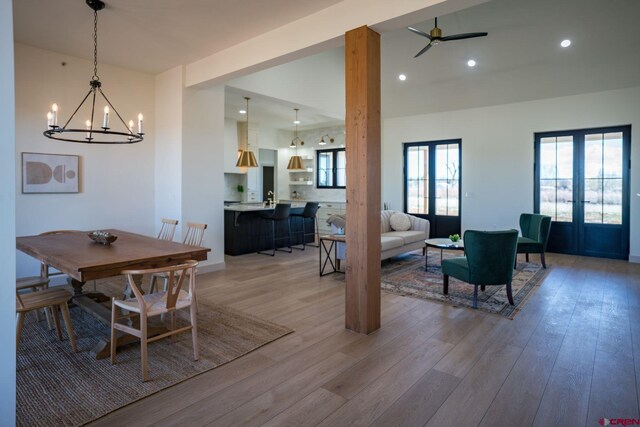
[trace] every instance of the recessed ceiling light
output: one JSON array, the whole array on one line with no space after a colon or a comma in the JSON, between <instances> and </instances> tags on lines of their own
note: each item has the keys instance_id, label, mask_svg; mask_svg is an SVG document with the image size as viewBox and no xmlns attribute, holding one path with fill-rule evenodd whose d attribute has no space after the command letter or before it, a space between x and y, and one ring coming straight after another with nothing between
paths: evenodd
<instances>
[{"instance_id":1,"label":"recessed ceiling light","mask_svg":"<svg viewBox=\"0 0 640 427\"><path fill-rule=\"evenodd\" d=\"M239 114L246 114L246 110L242 109L240 111L239 109Z\"/></svg>"},{"instance_id":2,"label":"recessed ceiling light","mask_svg":"<svg viewBox=\"0 0 640 427\"><path fill-rule=\"evenodd\" d=\"M400 74L398 77L399 80L404 81L406 80L407 76L404 74Z\"/></svg>"},{"instance_id":3,"label":"recessed ceiling light","mask_svg":"<svg viewBox=\"0 0 640 427\"><path fill-rule=\"evenodd\" d=\"M571 44L571 40L567 39L563 40L560 44L563 48L569 47Z\"/></svg>"},{"instance_id":4,"label":"recessed ceiling light","mask_svg":"<svg viewBox=\"0 0 640 427\"><path fill-rule=\"evenodd\" d=\"M470 59L469 61L468 59L467 65L470 67L475 67L476 65L476 61L472 59Z\"/></svg>"},{"instance_id":5,"label":"recessed ceiling light","mask_svg":"<svg viewBox=\"0 0 640 427\"><path fill-rule=\"evenodd\" d=\"M294 122L293 123L297 125L298 124L300 124L300 121L298 120L294 120Z\"/></svg>"}]
</instances>

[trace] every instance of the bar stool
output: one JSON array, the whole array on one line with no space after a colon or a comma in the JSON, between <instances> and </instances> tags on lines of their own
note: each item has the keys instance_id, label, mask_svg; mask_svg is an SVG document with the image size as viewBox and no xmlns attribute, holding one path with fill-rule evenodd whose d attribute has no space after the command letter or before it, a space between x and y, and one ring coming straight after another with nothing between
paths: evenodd
<instances>
[{"instance_id":1,"label":"bar stool","mask_svg":"<svg viewBox=\"0 0 640 427\"><path fill-rule=\"evenodd\" d=\"M302 234L302 248L294 247L299 250L304 250L306 245L306 237L310 235L314 236L314 241L317 231L317 212L319 208L319 203L315 202L307 202L304 209L302 213L291 213L290 215L293 219L297 218L301 218L302 229L293 232L293 234ZM306 232L305 225L305 220L309 218L313 220L315 225L314 231L310 233Z\"/></svg>"},{"instance_id":2,"label":"bar stool","mask_svg":"<svg viewBox=\"0 0 640 427\"><path fill-rule=\"evenodd\" d=\"M281 249L277 249L276 241L279 240L288 239L288 245L289 251L282 251L290 253L292 252L291 241L291 229L289 221L290 210L291 204L283 204L277 203L272 214L268 215L266 214L262 216L263 219L271 221L272 237L273 244L272 253L268 253L260 251L257 253L273 256L275 256L275 251ZM280 237L276 237L276 222L286 222L288 230L288 236Z\"/></svg>"}]
</instances>

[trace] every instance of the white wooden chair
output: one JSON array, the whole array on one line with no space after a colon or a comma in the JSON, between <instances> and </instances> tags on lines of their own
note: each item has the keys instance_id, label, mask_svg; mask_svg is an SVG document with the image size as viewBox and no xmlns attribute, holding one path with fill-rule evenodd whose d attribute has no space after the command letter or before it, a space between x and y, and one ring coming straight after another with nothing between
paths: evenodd
<instances>
[{"instance_id":1,"label":"white wooden chair","mask_svg":"<svg viewBox=\"0 0 640 427\"><path fill-rule=\"evenodd\" d=\"M47 289L21 295L16 289L16 307L17 319L16 342L16 349L19 345L24 324L24 319L27 312L46 308L50 308L55 322L58 338L62 341L62 334L58 312L58 308L61 310L67 332L73 352L77 352L77 348L72 326L67 302L72 298L72 294L66 290L58 288L59 289Z\"/></svg>"},{"instance_id":2,"label":"white wooden chair","mask_svg":"<svg viewBox=\"0 0 640 427\"><path fill-rule=\"evenodd\" d=\"M136 298L121 300L112 297L111 336L111 363L115 365L116 357L116 329L140 338L141 344L141 368L143 381L147 381L147 347L148 343L183 332L191 330L193 344L194 360L198 360L199 354L197 332L196 307L194 298L195 292L195 275L193 271L197 265L197 261L187 261L179 265L154 269L138 270L128 270L121 272L128 277L129 284ZM163 273L167 274L169 285L167 291L143 294L133 279L133 275L156 274ZM165 314L171 314L171 330L148 339L147 333L147 322L150 317L159 316ZM185 309L190 308L190 325L176 329L176 310ZM140 330L118 322L119 319L130 317L134 313L140 317ZM128 314L117 317L117 311L118 307ZM186 278L188 285L188 292L182 289Z\"/></svg>"},{"instance_id":3,"label":"white wooden chair","mask_svg":"<svg viewBox=\"0 0 640 427\"><path fill-rule=\"evenodd\" d=\"M178 220L169 219L161 218L162 225L160 231L158 235L157 239L162 240L172 241L175 233L176 228L178 224Z\"/></svg>"}]
</instances>

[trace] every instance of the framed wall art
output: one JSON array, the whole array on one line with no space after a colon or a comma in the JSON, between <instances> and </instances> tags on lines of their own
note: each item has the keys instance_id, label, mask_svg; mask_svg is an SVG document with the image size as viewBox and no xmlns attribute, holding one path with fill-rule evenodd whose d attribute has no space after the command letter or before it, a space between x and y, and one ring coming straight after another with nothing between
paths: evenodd
<instances>
[{"instance_id":1,"label":"framed wall art","mask_svg":"<svg viewBox=\"0 0 640 427\"><path fill-rule=\"evenodd\" d=\"M22 193L79 193L79 156L75 155L66 155L35 153L22 152Z\"/></svg>"}]
</instances>

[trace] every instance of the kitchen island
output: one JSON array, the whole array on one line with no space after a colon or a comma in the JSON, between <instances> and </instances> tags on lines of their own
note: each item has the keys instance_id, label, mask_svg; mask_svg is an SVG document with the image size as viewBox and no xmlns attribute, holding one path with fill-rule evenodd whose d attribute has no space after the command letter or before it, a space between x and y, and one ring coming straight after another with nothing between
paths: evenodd
<instances>
[{"instance_id":1,"label":"kitchen island","mask_svg":"<svg viewBox=\"0 0 640 427\"><path fill-rule=\"evenodd\" d=\"M263 215L269 215L274 208L264 207L260 204L233 204L224 207L224 232L225 254L234 256L266 250L270 250L272 246L271 223L263 219ZM299 217L291 217L291 245L301 245L303 241L303 236L301 232L303 221L305 233L311 233L306 237L305 244L314 243L314 236L310 234L315 232L315 222L311 219L303 219ZM276 223L276 232L278 237L284 237L288 233L286 222ZM306 203L291 203L291 213L302 213ZM280 248L287 246L287 239L281 239L276 242Z\"/></svg>"}]
</instances>

